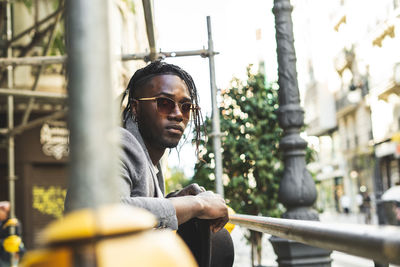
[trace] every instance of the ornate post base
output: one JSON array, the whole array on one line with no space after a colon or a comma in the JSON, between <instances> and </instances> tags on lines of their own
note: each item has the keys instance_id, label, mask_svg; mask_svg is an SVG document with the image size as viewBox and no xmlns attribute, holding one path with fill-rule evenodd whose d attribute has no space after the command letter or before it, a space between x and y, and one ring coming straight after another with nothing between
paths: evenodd
<instances>
[{"instance_id":1,"label":"ornate post base","mask_svg":"<svg viewBox=\"0 0 400 267\"><path fill-rule=\"evenodd\" d=\"M271 243L277 256L277 261L280 267L299 266L306 267L304 266L321 267L327 267L331 266L331 259L330 257L331 251L315 247L312 247L298 242L280 238L278 237L272 236L269 240Z\"/></svg>"}]
</instances>

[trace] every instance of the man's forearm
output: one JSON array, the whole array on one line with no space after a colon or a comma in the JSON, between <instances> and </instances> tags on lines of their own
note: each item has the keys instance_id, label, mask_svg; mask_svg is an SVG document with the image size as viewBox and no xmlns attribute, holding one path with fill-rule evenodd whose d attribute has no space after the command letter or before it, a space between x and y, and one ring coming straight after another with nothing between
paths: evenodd
<instances>
[{"instance_id":1,"label":"man's forearm","mask_svg":"<svg viewBox=\"0 0 400 267\"><path fill-rule=\"evenodd\" d=\"M227 207L223 198L220 196L211 192L212 191L208 191L195 195L197 196L185 196L168 198L171 202L175 209L176 214L179 225L191 219L196 217L202 219L208 219L212 220L210 227L213 232L219 231L229 220Z\"/></svg>"},{"instance_id":2,"label":"man's forearm","mask_svg":"<svg viewBox=\"0 0 400 267\"><path fill-rule=\"evenodd\" d=\"M175 209L178 222L178 225L182 224L195 217L198 217L203 209L203 206L200 199L198 197L194 196L184 196L180 197L176 197L170 198L169 199L172 203Z\"/></svg>"}]
</instances>

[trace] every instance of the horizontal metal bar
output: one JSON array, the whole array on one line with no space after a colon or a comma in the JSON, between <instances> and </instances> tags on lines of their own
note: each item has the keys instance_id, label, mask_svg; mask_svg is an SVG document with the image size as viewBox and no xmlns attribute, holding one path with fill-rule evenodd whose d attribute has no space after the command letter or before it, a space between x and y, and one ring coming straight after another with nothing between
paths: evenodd
<instances>
[{"instance_id":1,"label":"horizontal metal bar","mask_svg":"<svg viewBox=\"0 0 400 267\"><path fill-rule=\"evenodd\" d=\"M56 119L61 118L62 118L66 115L67 111L67 109L63 109L65 110L58 111L50 115L39 118L28 122L27 124L18 126L12 129L5 131L0 131L1 136L2 135L10 135L14 136L21 133L26 130L31 129L40 125L47 121Z\"/></svg>"},{"instance_id":2,"label":"horizontal metal bar","mask_svg":"<svg viewBox=\"0 0 400 267\"><path fill-rule=\"evenodd\" d=\"M0 88L0 96L5 95L3 96L7 96L11 95L17 97L23 97L27 98L32 97L46 99L51 99L66 100L68 96L66 94L49 92L35 91L19 89L12 89Z\"/></svg>"},{"instance_id":3,"label":"horizontal metal bar","mask_svg":"<svg viewBox=\"0 0 400 267\"><path fill-rule=\"evenodd\" d=\"M274 218L258 216L236 214L230 216L230 222L237 225L256 231L267 233L275 236L300 242L309 245L330 250L334 250L341 251L345 253L372 259L378 262L387 263L400 264L400 228L395 226L382 226L334 223L324 223L315 221L295 220Z\"/></svg>"},{"instance_id":4,"label":"horizontal metal bar","mask_svg":"<svg viewBox=\"0 0 400 267\"><path fill-rule=\"evenodd\" d=\"M9 58L0 58L0 67L5 67L11 65L17 66L18 65L39 65L62 64L66 62L67 56L38 56L34 57ZM168 52L161 52L157 53L156 58L176 57L189 56L197 56L208 57L209 55L208 50L203 49L199 50L184 51ZM139 53L137 54L125 54L121 56L121 61L136 60L148 60L151 53ZM219 54L219 52L214 52L213 55Z\"/></svg>"},{"instance_id":5,"label":"horizontal metal bar","mask_svg":"<svg viewBox=\"0 0 400 267\"><path fill-rule=\"evenodd\" d=\"M30 57L12 58L0 58L0 67L3 67L11 65L41 65L58 64L62 64L66 61L66 56L38 56L34 57Z\"/></svg>"},{"instance_id":6,"label":"horizontal metal bar","mask_svg":"<svg viewBox=\"0 0 400 267\"><path fill-rule=\"evenodd\" d=\"M160 59L161 58L175 57L194 56L208 57L209 55L209 51L205 49L201 49L199 50L178 51L161 51L156 54L156 58ZM121 56L121 60L123 61L134 60L143 60L147 61L150 60L150 53L141 53L137 54L125 54ZM213 55L217 55L220 53L215 51L214 50Z\"/></svg>"},{"instance_id":7,"label":"horizontal metal bar","mask_svg":"<svg viewBox=\"0 0 400 267\"><path fill-rule=\"evenodd\" d=\"M203 49L199 50L194 50L184 51L166 52L162 52L162 50L159 54L163 55L165 57L176 57L191 56L195 56L208 57L210 54L208 50L206 49ZM215 51L214 50L213 55L217 55L220 53Z\"/></svg>"},{"instance_id":8,"label":"horizontal metal bar","mask_svg":"<svg viewBox=\"0 0 400 267\"><path fill-rule=\"evenodd\" d=\"M121 56L121 60L123 61L136 60L143 60L147 58L148 56L149 58L150 53L139 53L137 54L125 54Z\"/></svg>"},{"instance_id":9,"label":"horizontal metal bar","mask_svg":"<svg viewBox=\"0 0 400 267\"><path fill-rule=\"evenodd\" d=\"M161 59L170 57L174 57L195 56L200 56L204 58L209 56L209 51L205 49L201 49L199 50L177 51L161 51L155 54L155 58L157 59ZM123 61L134 60L142 60L149 61L150 59L150 53L141 53L137 54L126 54L121 56L121 60ZM216 55L220 53L215 51L214 50L213 55Z\"/></svg>"}]
</instances>

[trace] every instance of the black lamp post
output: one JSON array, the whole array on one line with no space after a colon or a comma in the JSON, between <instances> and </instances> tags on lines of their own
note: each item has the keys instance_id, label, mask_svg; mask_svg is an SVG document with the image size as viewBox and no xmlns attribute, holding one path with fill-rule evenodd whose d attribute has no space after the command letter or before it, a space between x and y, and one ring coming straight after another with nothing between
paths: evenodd
<instances>
[{"instance_id":1,"label":"black lamp post","mask_svg":"<svg viewBox=\"0 0 400 267\"><path fill-rule=\"evenodd\" d=\"M283 128L284 132L283 137L280 142L280 148L283 152L284 156L284 172L279 191L279 201L285 206L287 210L283 215L284 218L290 219L313 220L319 220L318 213L312 207L317 195L315 185L310 173L306 170L305 153L307 142L299 136L301 127L304 125L304 112L300 105L300 101L297 78L295 49L294 49L293 26L291 17L292 7L289 0L274 0L273 12L275 16L276 37L277 45L279 83L279 103L280 107L278 111L279 124ZM276 237L272 237L270 240L278 257L279 266L330 266L330 251L304 245L300 243Z\"/></svg>"}]
</instances>

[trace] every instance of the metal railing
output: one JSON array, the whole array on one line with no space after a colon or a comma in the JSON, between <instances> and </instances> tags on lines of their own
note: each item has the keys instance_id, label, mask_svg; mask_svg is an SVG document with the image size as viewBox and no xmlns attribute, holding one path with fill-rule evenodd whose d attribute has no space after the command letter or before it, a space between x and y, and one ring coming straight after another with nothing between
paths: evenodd
<instances>
[{"instance_id":1,"label":"metal railing","mask_svg":"<svg viewBox=\"0 0 400 267\"><path fill-rule=\"evenodd\" d=\"M258 216L236 214L230 216L230 222L237 225L253 230L292 240L316 247L331 250L335 250L357 256L368 258L378 262L400 264L400 228L395 226L385 226L333 223L324 223L316 221L311 221L275 218Z\"/></svg>"}]
</instances>

